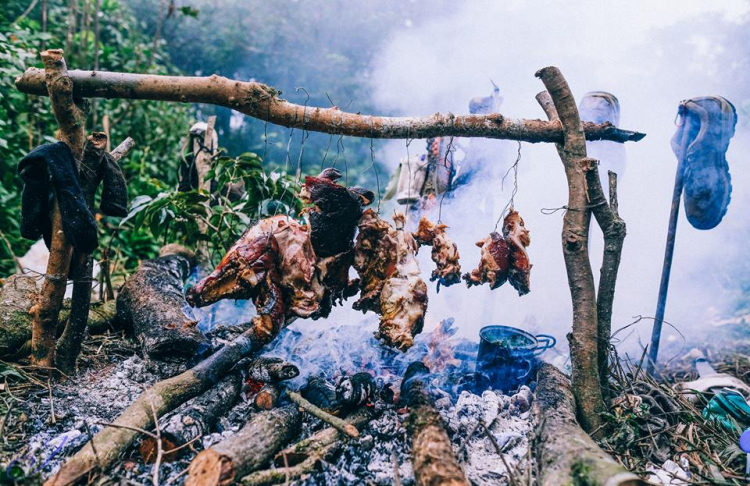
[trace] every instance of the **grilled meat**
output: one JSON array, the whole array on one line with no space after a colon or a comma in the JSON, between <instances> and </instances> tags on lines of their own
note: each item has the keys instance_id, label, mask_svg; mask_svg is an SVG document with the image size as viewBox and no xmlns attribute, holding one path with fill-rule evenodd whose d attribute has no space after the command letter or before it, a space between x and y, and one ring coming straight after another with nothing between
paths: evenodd
<instances>
[{"instance_id":1,"label":"grilled meat","mask_svg":"<svg viewBox=\"0 0 750 486\"><path fill-rule=\"evenodd\" d=\"M506 240L498 233L492 232L489 236L477 242L476 245L481 248L479 267L464 275L464 279L467 283L468 287L485 283L489 283L492 290L504 284L508 280L509 264L509 249Z\"/></svg>"},{"instance_id":2,"label":"grilled meat","mask_svg":"<svg viewBox=\"0 0 750 486\"><path fill-rule=\"evenodd\" d=\"M511 210L504 220L503 227L503 235L508 244L509 250L509 268L508 279L511 285L518 291L519 295L524 295L530 292L530 278L531 264L526 249L530 244L530 233L518 212Z\"/></svg>"},{"instance_id":3,"label":"grilled meat","mask_svg":"<svg viewBox=\"0 0 750 486\"><path fill-rule=\"evenodd\" d=\"M311 229L311 239L314 250L318 258L326 258L349 251L352 247L358 220L362 214L363 206L369 204L374 197L373 192L358 188L349 189L335 182L342 176L336 169L328 168L316 177L307 176L301 192L300 197L303 201L315 205L307 211Z\"/></svg>"},{"instance_id":4,"label":"grilled meat","mask_svg":"<svg viewBox=\"0 0 750 486\"><path fill-rule=\"evenodd\" d=\"M464 279L469 287L486 283L490 283L490 288L494 289L502 285L508 280L521 296L529 292L531 265L525 248L530 244L530 238L529 231L525 227L523 220L516 211L511 210L504 220L503 227L503 236L494 231L486 238L476 243L481 249L480 263L478 268L464 275Z\"/></svg>"},{"instance_id":5,"label":"grilled meat","mask_svg":"<svg viewBox=\"0 0 750 486\"><path fill-rule=\"evenodd\" d=\"M402 213L396 213L393 219L396 227L397 235L397 258L395 272L386 280L381 293L381 307L382 315L379 327L379 337L387 344L395 347L403 351L413 346L413 337L422 331L428 301L426 284L421 278L419 266L416 257L418 246L412 235L404 229L406 219Z\"/></svg>"},{"instance_id":6,"label":"grilled meat","mask_svg":"<svg viewBox=\"0 0 750 486\"><path fill-rule=\"evenodd\" d=\"M353 308L365 312L372 311L381 315L381 294L385 281L396 271L398 240L397 231L385 220L381 219L372 209L366 209L359 222L359 231L354 249L354 260L353 265L359 275L360 298L353 304Z\"/></svg>"},{"instance_id":7,"label":"grilled meat","mask_svg":"<svg viewBox=\"0 0 750 486\"><path fill-rule=\"evenodd\" d=\"M434 224L424 217L420 220L417 231L413 235L416 241L421 245L427 245L432 247L431 257L436 266L431 275L431 281L438 281L438 291L441 284L447 287L461 281L461 269L459 261L460 257L457 246L446 234L447 225L443 224Z\"/></svg>"}]
</instances>

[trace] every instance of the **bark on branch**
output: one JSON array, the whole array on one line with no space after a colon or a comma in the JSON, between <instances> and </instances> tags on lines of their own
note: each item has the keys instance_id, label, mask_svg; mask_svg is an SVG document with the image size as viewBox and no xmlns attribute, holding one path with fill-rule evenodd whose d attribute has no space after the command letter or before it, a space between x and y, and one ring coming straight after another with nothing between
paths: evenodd
<instances>
[{"instance_id":1,"label":"bark on branch","mask_svg":"<svg viewBox=\"0 0 750 486\"><path fill-rule=\"evenodd\" d=\"M532 409L537 431L536 444L537 463L540 475L538 479L541 486L560 486L574 484L592 484L612 486L637 486L647 484L635 475L628 472L602 450L576 422L575 415L576 406L568 378L551 364L542 363L537 375L538 381L535 400Z\"/></svg>"},{"instance_id":2,"label":"bark on branch","mask_svg":"<svg viewBox=\"0 0 750 486\"><path fill-rule=\"evenodd\" d=\"M554 106L552 110L544 95L537 96L541 106L553 120L556 113L563 127L564 141L556 147L563 164L568 183L569 198L563 224L562 241L564 257L573 306L573 330L568 336L571 351L573 392L578 406L579 419L586 432L597 430L601 424L601 414L605 411L598 370L598 332L596 290L588 252L588 240L591 217L591 206L586 175L592 164L586 155L586 139L583 132L578 111L572 92L559 69L547 66L536 73L545 85Z\"/></svg>"},{"instance_id":3,"label":"bark on branch","mask_svg":"<svg viewBox=\"0 0 750 486\"><path fill-rule=\"evenodd\" d=\"M64 297L73 249L62 229L62 222L56 197L52 208L50 253L44 282L37 302L30 311L33 318L32 325L32 364L42 367L52 368L55 364L55 345L58 314ZM84 142L85 107L78 106L74 100L73 83L68 73L62 50L47 50L40 54L45 67L44 70L38 70L43 79L50 98L53 111L60 127L59 138L69 146L76 159L80 164Z\"/></svg>"},{"instance_id":4,"label":"bark on branch","mask_svg":"<svg viewBox=\"0 0 750 486\"><path fill-rule=\"evenodd\" d=\"M336 108L325 108L297 105L279 98L280 92L262 83L237 81L215 75L208 77L184 77L93 71L71 71L74 94L79 97L154 100L190 103L206 103L227 107L255 118L283 126L333 134L373 138L403 139L426 138L442 136L479 137L515 140L533 143L563 141L563 132L560 124L541 120L511 119L500 114L474 115L436 114L428 117L386 117L363 115L340 111ZM638 141L646 134L619 129L610 123L602 124L584 123L586 140L609 140L617 142ZM45 81L42 70L31 68L15 81L17 88L26 94L45 95Z\"/></svg>"}]
</instances>

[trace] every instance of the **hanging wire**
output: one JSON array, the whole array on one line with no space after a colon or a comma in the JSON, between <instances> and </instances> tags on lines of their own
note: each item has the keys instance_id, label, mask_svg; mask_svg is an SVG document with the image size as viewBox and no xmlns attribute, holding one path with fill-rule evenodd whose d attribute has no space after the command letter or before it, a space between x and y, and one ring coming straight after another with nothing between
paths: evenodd
<instances>
[{"instance_id":1,"label":"hanging wire","mask_svg":"<svg viewBox=\"0 0 750 486\"><path fill-rule=\"evenodd\" d=\"M322 172L325 167L325 162L328 156L329 151L332 143L333 135L334 134L330 134L329 137L328 143L323 157L321 163L320 171Z\"/></svg>"},{"instance_id":2,"label":"hanging wire","mask_svg":"<svg viewBox=\"0 0 750 486\"><path fill-rule=\"evenodd\" d=\"M447 171L451 172L453 168L448 166L448 159L453 149L454 137L451 135L444 159L444 166ZM444 199L448 192L447 187L441 196L439 204L439 209L437 222L438 224L442 223L442 208Z\"/></svg>"},{"instance_id":3,"label":"hanging wire","mask_svg":"<svg viewBox=\"0 0 750 486\"><path fill-rule=\"evenodd\" d=\"M501 220L503 219L509 209L513 210L514 204L514 199L518 191L518 166L521 159L521 150L522 146L520 141L518 141L518 147L516 160L506 172L501 181L501 187L504 187L504 182L512 170L513 174L513 188L510 199L504 208L497 220L493 231L496 232Z\"/></svg>"},{"instance_id":4,"label":"hanging wire","mask_svg":"<svg viewBox=\"0 0 750 486\"><path fill-rule=\"evenodd\" d=\"M309 136L309 132L306 129L306 111L310 97L309 93L303 87L299 87L294 89L297 91L303 90L307 96L303 107L302 126L302 131L300 147L300 154L297 160L297 164L294 178L295 184L299 184L301 177L301 169L304 151L304 146L306 141ZM289 187L288 181L285 181L284 188L274 211L274 216L276 216L284 203L283 202ZM287 147L287 154L285 168L285 174L288 178L288 166L290 159L290 147L294 130L292 127ZM295 123L297 120L297 116L295 111Z\"/></svg>"},{"instance_id":5,"label":"hanging wire","mask_svg":"<svg viewBox=\"0 0 750 486\"><path fill-rule=\"evenodd\" d=\"M406 220L408 223L409 215L408 206L411 199L412 177L412 173L410 159L410 145L413 140L409 137L411 129L407 128L407 135L405 144L406 146L406 163L408 170L409 175L407 187L407 201L404 205L404 212L406 216Z\"/></svg>"},{"instance_id":6,"label":"hanging wire","mask_svg":"<svg viewBox=\"0 0 750 486\"><path fill-rule=\"evenodd\" d=\"M370 166L373 170L375 175L377 191L378 202L377 207L377 214L380 214L381 202L381 194L378 171L376 165L374 153L374 139L370 137L370 148L371 166Z\"/></svg>"}]
</instances>

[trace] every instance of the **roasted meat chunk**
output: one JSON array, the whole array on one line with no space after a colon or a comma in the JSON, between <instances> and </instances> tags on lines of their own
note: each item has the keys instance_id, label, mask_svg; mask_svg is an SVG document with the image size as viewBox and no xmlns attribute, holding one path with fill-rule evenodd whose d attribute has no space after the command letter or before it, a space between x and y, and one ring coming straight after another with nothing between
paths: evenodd
<instances>
[{"instance_id":1,"label":"roasted meat chunk","mask_svg":"<svg viewBox=\"0 0 750 486\"><path fill-rule=\"evenodd\" d=\"M524 295L530 291L530 275L531 265L525 248L530 245L530 234L518 212L511 210L504 220L502 235L494 231L486 238L476 243L481 249L480 263L478 268L464 275L464 279L469 287L486 283L490 284L492 290L502 285L508 280L520 295Z\"/></svg>"},{"instance_id":2,"label":"roasted meat chunk","mask_svg":"<svg viewBox=\"0 0 750 486\"><path fill-rule=\"evenodd\" d=\"M394 215L395 228L371 210L365 210L358 226L360 230L354 250L354 266L360 274L360 299L354 304L354 308L365 312L369 310L381 315L378 336L387 344L402 350L408 349L413 343L413 337L421 331L427 306L427 287L420 275L420 271L416 256L418 246L411 233L404 229L405 219L401 212Z\"/></svg>"},{"instance_id":3,"label":"roasted meat chunk","mask_svg":"<svg viewBox=\"0 0 750 486\"><path fill-rule=\"evenodd\" d=\"M418 246L412 235L404 229L405 223L404 215L397 212L394 218L397 234L397 254L396 269L386 280L381 293L381 317L378 335L387 344L403 351L413 346L413 337L422 331L428 301L426 285L422 278L416 256Z\"/></svg>"},{"instance_id":4,"label":"roasted meat chunk","mask_svg":"<svg viewBox=\"0 0 750 486\"><path fill-rule=\"evenodd\" d=\"M447 225L443 224L434 224L424 217L420 221L418 227L417 232L413 234L415 240L421 245L432 246L431 257L436 266L431 275L431 281L438 281L438 291L440 285L449 286L461 281L461 269L459 261L460 256L457 246L446 234Z\"/></svg>"},{"instance_id":5,"label":"roasted meat chunk","mask_svg":"<svg viewBox=\"0 0 750 486\"><path fill-rule=\"evenodd\" d=\"M509 247L509 268L508 279L511 285L518 291L519 295L524 295L530 292L530 273L532 265L529 260L528 254L526 249L530 244L530 233L518 212L511 210L504 220L503 227L503 235Z\"/></svg>"},{"instance_id":6,"label":"roasted meat chunk","mask_svg":"<svg viewBox=\"0 0 750 486\"><path fill-rule=\"evenodd\" d=\"M363 206L369 204L374 197L373 192L358 188L349 189L335 182L342 176L336 169L328 168L316 177L307 176L299 197L305 202L313 204L307 211L311 229L311 239L314 250L318 258L325 258L349 251L352 247L357 224L363 211Z\"/></svg>"},{"instance_id":7,"label":"roasted meat chunk","mask_svg":"<svg viewBox=\"0 0 750 486\"><path fill-rule=\"evenodd\" d=\"M365 312L369 310L381 314L381 293L386 280L395 272L398 255L398 238L397 231L387 221L382 219L371 209L366 209L359 222L359 231L354 249L354 260L353 265L359 275L360 298L353 304L353 308Z\"/></svg>"}]
</instances>

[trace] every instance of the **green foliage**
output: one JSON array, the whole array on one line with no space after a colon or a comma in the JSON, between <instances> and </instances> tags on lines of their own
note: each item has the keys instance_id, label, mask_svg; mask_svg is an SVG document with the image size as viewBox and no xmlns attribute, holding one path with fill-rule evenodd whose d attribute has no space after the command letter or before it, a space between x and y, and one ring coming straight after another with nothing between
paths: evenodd
<instances>
[{"instance_id":1,"label":"green foliage","mask_svg":"<svg viewBox=\"0 0 750 486\"><path fill-rule=\"evenodd\" d=\"M29 67L42 67L38 54L42 47L66 49L65 57L70 69L93 69L97 66L103 70L158 73L167 74L176 72L165 55L153 51L153 38L128 7L119 0L100 0L98 60L95 51L94 0L77 0L77 20L70 28L71 37L68 42L70 19L69 1L48 0L48 32L41 32L41 2L25 17L15 22L29 5L28 1L11 0L4 3L0 16L0 147L4 156L0 161L0 276L15 272L13 255L22 255L33 242L22 240L19 234L21 182L16 173L17 162L35 146L53 140L57 126L47 98L31 96L18 92L13 81ZM122 163L131 199L144 194L154 196L175 183L181 140L192 122L191 107L164 102L136 102L125 100L95 100L87 122L87 131L103 131L105 119L109 122L112 147L129 136L135 140L137 146ZM120 269L135 268L139 259L153 256L159 247L153 235L125 227L113 233L118 221L114 218L105 218L99 241L105 246L117 246L121 254Z\"/></svg>"},{"instance_id":2,"label":"green foliage","mask_svg":"<svg viewBox=\"0 0 750 486\"><path fill-rule=\"evenodd\" d=\"M188 246L194 246L200 241L207 241L214 259L223 255L247 227L260 218L281 214L298 215L303 205L297 196L300 189L299 184L292 178L275 171L268 173L264 171L260 157L252 153L245 153L235 158L218 156L206 177L214 182L217 188L245 187L245 194L238 198L233 197L229 191L219 190L212 194L202 190L179 192L175 190L160 192L157 196L142 195L132 201L130 214L122 221L122 225L131 225L137 230L147 227L151 234L166 242L179 242ZM205 232L200 227L209 228Z\"/></svg>"}]
</instances>

